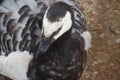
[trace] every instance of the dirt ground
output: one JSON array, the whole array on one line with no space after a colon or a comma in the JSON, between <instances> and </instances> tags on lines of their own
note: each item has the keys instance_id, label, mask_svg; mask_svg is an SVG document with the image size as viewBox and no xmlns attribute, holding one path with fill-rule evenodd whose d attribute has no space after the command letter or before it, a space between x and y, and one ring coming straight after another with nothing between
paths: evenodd
<instances>
[{"instance_id":1,"label":"dirt ground","mask_svg":"<svg viewBox=\"0 0 120 80\"><path fill-rule=\"evenodd\" d=\"M89 49L88 57L87 66L85 71L82 77L82 80L120 80L120 0L79 0L80 4L83 6L85 14L86 14L88 22L92 36L92 46L90 50Z\"/></svg>"},{"instance_id":2,"label":"dirt ground","mask_svg":"<svg viewBox=\"0 0 120 80\"><path fill-rule=\"evenodd\" d=\"M82 80L120 80L120 45L120 0L79 0L80 3L84 9L85 14L88 21L88 25L89 25L92 37L92 46L90 50L89 50L87 62L87 66L82 77ZM0 78L0 80L5 80L4 78Z\"/></svg>"}]
</instances>

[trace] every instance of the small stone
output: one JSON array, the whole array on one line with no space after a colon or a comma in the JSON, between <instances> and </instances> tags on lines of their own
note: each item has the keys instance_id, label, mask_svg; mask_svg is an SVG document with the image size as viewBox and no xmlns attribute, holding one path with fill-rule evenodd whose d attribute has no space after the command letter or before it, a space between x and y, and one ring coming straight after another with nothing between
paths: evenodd
<instances>
[{"instance_id":1,"label":"small stone","mask_svg":"<svg viewBox=\"0 0 120 80\"><path fill-rule=\"evenodd\" d=\"M120 38L116 40L116 43L119 44L120 42Z\"/></svg>"},{"instance_id":2,"label":"small stone","mask_svg":"<svg viewBox=\"0 0 120 80\"><path fill-rule=\"evenodd\" d=\"M107 5L106 4L106 8L109 8L111 6Z\"/></svg>"},{"instance_id":3,"label":"small stone","mask_svg":"<svg viewBox=\"0 0 120 80\"><path fill-rule=\"evenodd\" d=\"M99 72L95 71L94 74L97 75L98 73Z\"/></svg>"}]
</instances>

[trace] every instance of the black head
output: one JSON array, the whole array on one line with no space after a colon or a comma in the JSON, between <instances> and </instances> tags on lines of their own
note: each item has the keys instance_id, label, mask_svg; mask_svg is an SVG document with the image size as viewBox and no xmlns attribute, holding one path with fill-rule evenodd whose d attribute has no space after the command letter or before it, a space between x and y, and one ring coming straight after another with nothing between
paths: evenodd
<instances>
[{"instance_id":1,"label":"black head","mask_svg":"<svg viewBox=\"0 0 120 80\"><path fill-rule=\"evenodd\" d=\"M42 32L42 37L40 42L39 45L37 52L37 54L44 54L48 49L51 44L65 33L71 29L72 25L72 14L70 8L71 10L71 7L65 3L61 2L59 2L52 4L46 11L43 19Z\"/></svg>"},{"instance_id":2,"label":"black head","mask_svg":"<svg viewBox=\"0 0 120 80\"><path fill-rule=\"evenodd\" d=\"M65 3L61 2L56 2L58 3L53 3L55 4L51 5L47 12L47 16L48 20L52 22L59 21L59 19L64 17L67 11L68 11L72 12L70 10L70 6Z\"/></svg>"}]
</instances>

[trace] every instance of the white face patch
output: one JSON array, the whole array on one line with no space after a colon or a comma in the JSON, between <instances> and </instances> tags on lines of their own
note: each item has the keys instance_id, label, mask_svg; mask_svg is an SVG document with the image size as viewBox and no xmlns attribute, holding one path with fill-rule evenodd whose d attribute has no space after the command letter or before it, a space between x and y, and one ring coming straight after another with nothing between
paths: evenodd
<instances>
[{"instance_id":1,"label":"white face patch","mask_svg":"<svg viewBox=\"0 0 120 80\"><path fill-rule=\"evenodd\" d=\"M44 19L43 19L43 30L44 30L44 35L45 35L45 37L49 37L52 36L52 35L54 32L57 32L60 29L60 31L58 32L58 34L57 34L53 37L55 40L60 37L62 34L69 30L71 27L72 25L71 15L70 12L66 12L66 15L58 21L55 22L51 22L47 19L46 14L47 12L45 14ZM60 28L61 28L61 29Z\"/></svg>"}]
</instances>

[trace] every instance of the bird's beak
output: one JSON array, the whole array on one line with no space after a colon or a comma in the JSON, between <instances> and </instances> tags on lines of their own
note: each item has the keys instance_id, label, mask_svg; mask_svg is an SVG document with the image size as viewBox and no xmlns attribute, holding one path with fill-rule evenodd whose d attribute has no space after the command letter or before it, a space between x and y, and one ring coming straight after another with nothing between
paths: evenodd
<instances>
[{"instance_id":1,"label":"bird's beak","mask_svg":"<svg viewBox=\"0 0 120 80\"><path fill-rule=\"evenodd\" d=\"M37 54L44 55L42 54L46 53L53 41L52 39L48 37L42 36L40 43L38 45Z\"/></svg>"}]
</instances>

